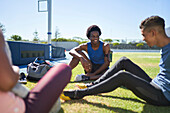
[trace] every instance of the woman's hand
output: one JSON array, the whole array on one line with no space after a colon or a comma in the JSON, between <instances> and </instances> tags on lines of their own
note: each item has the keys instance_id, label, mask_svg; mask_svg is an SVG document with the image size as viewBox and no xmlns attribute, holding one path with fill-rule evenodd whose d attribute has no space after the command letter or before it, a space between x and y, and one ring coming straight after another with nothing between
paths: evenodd
<instances>
[{"instance_id":1,"label":"woman's hand","mask_svg":"<svg viewBox=\"0 0 170 113\"><path fill-rule=\"evenodd\" d=\"M92 67L90 62L88 61L83 57L81 57L80 60L83 67L87 73L91 72Z\"/></svg>"},{"instance_id":2,"label":"woman's hand","mask_svg":"<svg viewBox=\"0 0 170 113\"><path fill-rule=\"evenodd\" d=\"M95 74L93 73L87 73L86 76L95 76Z\"/></svg>"}]
</instances>

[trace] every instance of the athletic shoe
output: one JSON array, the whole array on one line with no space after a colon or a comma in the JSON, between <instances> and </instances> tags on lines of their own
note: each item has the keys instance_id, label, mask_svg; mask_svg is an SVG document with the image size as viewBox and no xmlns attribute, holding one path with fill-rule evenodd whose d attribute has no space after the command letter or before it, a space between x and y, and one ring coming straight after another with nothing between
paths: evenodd
<instances>
[{"instance_id":1,"label":"athletic shoe","mask_svg":"<svg viewBox=\"0 0 170 113\"><path fill-rule=\"evenodd\" d=\"M72 99L68 96L64 95L64 94L63 92L60 96L60 99L67 101Z\"/></svg>"},{"instance_id":2,"label":"athletic shoe","mask_svg":"<svg viewBox=\"0 0 170 113\"><path fill-rule=\"evenodd\" d=\"M77 92L77 90L73 90L69 91L65 91L60 95L60 99L67 101L70 100L74 100L84 98L82 97L78 97Z\"/></svg>"},{"instance_id":3,"label":"athletic shoe","mask_svg":"<svg viewBox=\"0 0 170 113\"><path fill-rule=\"evenodd\" d=\"M22 73L20 73L20 77L18 81L20 83L26 84L27 82L27 80L25 75L22 71Z\"/></svg>"},{"instance_id":4,"label":"athletic shoe","mask_svg":"<svg viewBox=\"0 0 170 113\"><path fill-rule=\"evenodd\" d=\"M76 75L75 79L73 80L76 81L81 81L82 79L83 74L79 74L81 75Z\"/></svg>"},{"instance_id":5,"label":"athletic shoe","mask_svg":"<svg viewBox=\"0 0 170 113\"><path fill-rule=\"evenodd\" d=\"M83 83L79 83L75 85L80 89L84 89L89 87L90 85L90 83L85 84Z\"/></svg>"},{"instance_id":6,"label":"athletic shoe","mask_svg":"<svg viewBox=\"0 0 170 113\"><path fill-rule=\"evenodd\" d=\"M79 82L79 81L83 81L90 80L90 77L83 74L78 75L76 76L74 81Z\"/></svg>"}]
</instances>

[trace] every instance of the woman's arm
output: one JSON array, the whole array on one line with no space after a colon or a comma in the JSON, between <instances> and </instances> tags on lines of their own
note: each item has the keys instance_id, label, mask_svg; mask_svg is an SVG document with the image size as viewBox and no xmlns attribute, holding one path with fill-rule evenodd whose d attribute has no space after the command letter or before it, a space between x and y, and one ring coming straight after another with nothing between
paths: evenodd
<instances>
[{"instance_id":1,"label":"woman's arm","mask_svg":"<svg viewBox=\"0 0 170 113\"><path fill-rule=\"evenodd\" d=\"M87 43L83 44L82 44L76 47L74 47L74 48L70 50L69 54L73 56L74 57L78 58L79 59L83 57L80 53L79 55L79 52L84 50L85 51L87 52Z\"/></svg>"},{"instance_id":2,"label":"woman's arm","mask_svg":"<svg viewBox=\"0 0 170 113\"><path fill-rule=\"evenodd\" d=\"M81 63L83 67L87 72L90 71L91 71L91 63L87 56L81 51L83 51L87 52L87 43L83 43L85 44L82 44L76 47L71 50L70 50L69 54L78 59L79 59L79 60Z\"/></svg>"},{"instance_id":3,"label":"woman's arm","mask_svg":"<svg viewBox=\"0 0 170 113\"><path fill-rule=\"evenodd\" d=\"M0 90L3 91L9 91L14 87L17 82L19 77L18 73L15 73L8 59L5 49L5 43L3 35L1 29L0 30L0 54L1 52L0 59Z\"/></svg>"}]
</instances>

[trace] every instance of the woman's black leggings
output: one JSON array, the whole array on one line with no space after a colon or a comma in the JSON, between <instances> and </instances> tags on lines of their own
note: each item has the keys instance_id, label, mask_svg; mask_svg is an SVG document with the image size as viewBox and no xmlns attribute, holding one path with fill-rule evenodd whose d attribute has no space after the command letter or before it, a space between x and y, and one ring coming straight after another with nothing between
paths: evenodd
<instances>
[{"instance_id":1,"label":"woman's black leggings","mask_svg":"<svg viewBox=\"0 0 170 113\"><path fill-rule=\"evenodd\" d=\"M84 89L78 90L77 94L80 96L93 95L101 93L104 93L112 91L121 86L123 86L131 90L135 95L144 100L148 103L150 104L163 106L170 105L170 103L165 97L160 88L155 85L151 82L152 80L141 68L132 62L132 61L125 57L122 57L107 71L98 79L95 81L94 81L92 86L86 89Z\"/></svg>"}]
</instances>

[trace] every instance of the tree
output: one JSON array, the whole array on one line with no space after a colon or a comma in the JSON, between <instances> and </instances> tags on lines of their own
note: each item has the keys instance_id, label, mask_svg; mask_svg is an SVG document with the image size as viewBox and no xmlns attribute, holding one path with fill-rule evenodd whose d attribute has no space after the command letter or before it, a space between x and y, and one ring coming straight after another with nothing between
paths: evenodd
<instances>
[{"instance_id":1,"label":"tree","mask_svg":"<svg viewBox=\"0 0 170 113\"><path fill-rule=\"evenodd\" d=\"M112 44L114 45L112 46L116 46L120 44L117 42Z\"/></svg>"},{"instance_id":2,"label":"tree","mask_svg":"<svg viewBox=\"0 0 170 113\"><path fill-rule=\"evenodd\" d=\"M18 35L12 35L11 38L13 40L18 41L22 40L22 37Z\"/></svg>"},{"instance_id":3,"label":"tree","mask_svg":"<svg viewBox=\"0 0 170 113\"><path fill-rule=\"evenodd\" d=\"M0 29L2 30L3 34L6 30L4 25L0 23Z\"/></svg>"},{"instance_id":4,"label":"tree","mask_svg":"<svg viewBox=\"0 0 170 113\"><path fill-rule=\"evenodd\" d=\"M33 41L39 41L38 33L36 29L34 33L33 32L34 37Z\"/></svg>"},{"instance_id":5,"label":"tree","mask_svg":"<svg viewBox=\"0 0 170 113\"><path fill-rule=\"evenodd\" d=\"M135 47L142 48L143 45L144 47L144 44L143 43L139 43L135 45L137 46Z\"/></svg>"},{"instance_id":6,"label":"tree","mask_svg":"<svg viewBox=\"0 0 170 113\"><path fill-rule=\"evenodd\" d=\"M84 41L84 39L80 37L73 37L73 39L80 41Z\"/></svg>"},{"instance_id":7,"label":"tree","mask_svg":"<svg viewBox=\"0 0 170 113\"><path fill-rule=\"evenodd\" d=\"M60 33L58 27L56 25L55 37L56 39L60 37Z\"/></svg>"},{"instance_id":8,"label":"tree","mask_svg":"<svg viewBox=\"0 0 170 113\"><path fill-rule=\"evenodd\" d=\"M114 40L110 39L104 39L104 42L106 42L110 43Z\"/></svg>"}]
</instances>

